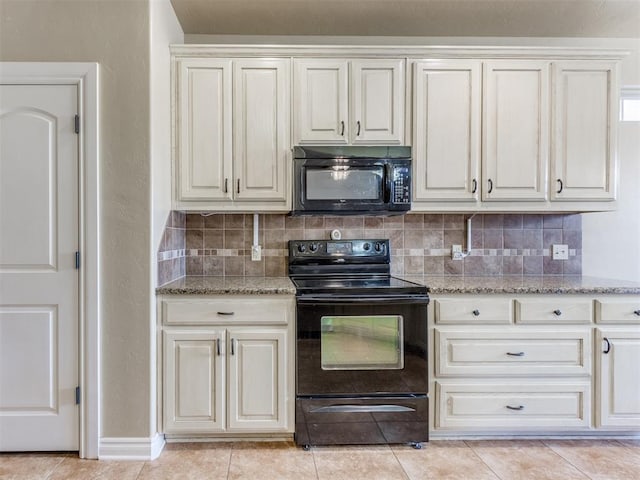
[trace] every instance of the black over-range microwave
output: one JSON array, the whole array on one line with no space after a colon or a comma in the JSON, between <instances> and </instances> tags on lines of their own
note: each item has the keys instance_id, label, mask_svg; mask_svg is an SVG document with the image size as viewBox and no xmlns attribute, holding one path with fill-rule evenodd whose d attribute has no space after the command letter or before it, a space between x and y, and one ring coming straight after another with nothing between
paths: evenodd
<instances>
[{"instance_id":1,"label":"black over-range microwave","mask_svg":"<svg viewBox=\"0 0 640 480\"><path fill-rule=\"evenodd\" d=\"M294 151L294 198L292 215L396 215L406 213L411 208L411 148L406 146L295 146Z\"/></svg>"}]
</instances>

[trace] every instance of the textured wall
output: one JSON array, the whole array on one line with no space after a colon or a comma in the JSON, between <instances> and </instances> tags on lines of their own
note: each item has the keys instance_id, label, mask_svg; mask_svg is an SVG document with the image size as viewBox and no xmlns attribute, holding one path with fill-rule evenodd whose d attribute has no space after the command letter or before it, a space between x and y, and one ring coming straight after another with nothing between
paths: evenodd
<instances>
[{"instance_id":1,"label":"textured wall","mask_svg":"<svg viewBox=\"0 0 640 480\"><path fill-rule=\"evenodd\" d=\"M100 119L100 181L101 303L102 416L101 421L102 437L148 437L155 426L150 425L150 320L151 235L150 231L151 195L150 187L149 50L149 6L147 1L96 0L92 1L13 1L1 0L0 5L0 61L14 61L99 62Z\"/></svg>"}]
</instances>

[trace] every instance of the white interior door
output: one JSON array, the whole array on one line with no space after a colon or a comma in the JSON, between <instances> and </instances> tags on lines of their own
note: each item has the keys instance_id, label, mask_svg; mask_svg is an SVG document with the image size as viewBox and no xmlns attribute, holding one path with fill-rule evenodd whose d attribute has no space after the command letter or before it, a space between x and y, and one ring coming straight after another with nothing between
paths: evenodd
<instances>
[{"instance_id":1,"label":"white interior door","mask_svg":"<svg viewBox=\"0 0 640 480\"><path fill-rule=\"evenodd\" d=\"M78 381L78 277L75 256L78 247L78 139L74 129L74 119L78 109L78 94L76 85L1 85L0 90L0 451L79 450L79 410L75 400Z\"/></svg>"}]
</instances>

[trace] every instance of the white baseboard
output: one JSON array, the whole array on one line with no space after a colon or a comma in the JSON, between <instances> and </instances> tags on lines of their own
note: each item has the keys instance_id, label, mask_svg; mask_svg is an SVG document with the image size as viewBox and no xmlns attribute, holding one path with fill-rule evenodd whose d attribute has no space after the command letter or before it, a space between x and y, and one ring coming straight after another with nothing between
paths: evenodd
<instances>
[{"instance_id":1,"label":"white baseboard","mask_svg":"<svg viewBox=\"0 0 640 480\"><path fill-rule=\"evenodd\" d=\"M118 438L101 438L100 443L98 456L100 460L154 460L160 455L165 445L165 437L157 432L154 437L145 438L147 437L134 438L130 437Z\"/></svg>"}]
</instances>

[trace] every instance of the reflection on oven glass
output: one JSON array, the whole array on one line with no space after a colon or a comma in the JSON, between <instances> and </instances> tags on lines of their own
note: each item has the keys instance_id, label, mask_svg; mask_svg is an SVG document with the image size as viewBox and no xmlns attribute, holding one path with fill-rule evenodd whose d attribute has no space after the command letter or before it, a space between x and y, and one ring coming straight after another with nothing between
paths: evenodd
<instances>
[{"instance_id":1,"label":"reflection on oven glass","mask_svg":"<svg viewBox=\"0 0 640 480\"><path fill-rule=\"evenodd\" d=\"M321 316L321 365L323 370L357 370L380 369L400 369L404 368L403 335L403 317L396 315L382 315L378 316Z\"/></svg>"}]
</instances>

